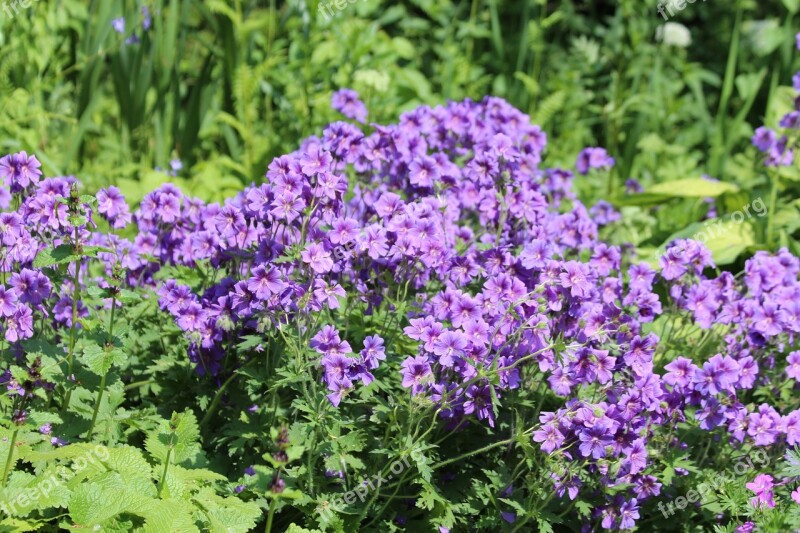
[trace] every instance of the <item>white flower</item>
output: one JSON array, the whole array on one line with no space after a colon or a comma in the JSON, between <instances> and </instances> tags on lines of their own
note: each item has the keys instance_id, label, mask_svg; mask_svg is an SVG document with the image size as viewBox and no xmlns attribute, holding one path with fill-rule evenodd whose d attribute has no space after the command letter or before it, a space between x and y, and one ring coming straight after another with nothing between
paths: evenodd
<instances>
[{"instance_id":1,"label":"white flower","mask_svg":"<svg viewBox=\"0 0 800 533\"><path fill-rule=\"evenodd\" d=\"M656 40L665 44L665 45L686 48L691 44L691 35L689 29L685 26L679 23L668 22L661 26L658 27L656 33Z\"/></svg>"}]
</instances>

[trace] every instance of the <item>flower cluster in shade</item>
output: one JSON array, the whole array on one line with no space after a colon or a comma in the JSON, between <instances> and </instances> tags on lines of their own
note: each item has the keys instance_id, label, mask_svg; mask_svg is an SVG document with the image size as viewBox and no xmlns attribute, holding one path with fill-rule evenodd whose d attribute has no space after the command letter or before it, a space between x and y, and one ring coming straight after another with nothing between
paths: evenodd
<instances>
[{"instance_id":1,"label":"flower cluster in shade","mask_svg":"<svg viewBox=\"0 0 800 533\"><path fill-rule=\"evenodd\" d=\"M297 151L273 159L263 180L222 203L205 203L168 184L148 193L132 214L118 189L110 187L96 194L96 207L79 201L85 220L75 227L69 209L75 178L42 178L37 159L23 152L0 158L0 206L19 206L0 215L0 269L10 277L0 288L0 326L7 342L16 345L33 334L33 320L48 319L59 328L71 327L74 287L68 282L56 288L32 264L38 249L73 242L104 248L98 257L109 273L119 263L128 285L157 287L160 306L186 335L189 358L201 376L218 376L228 347L245 336L266 336L301 317L335 317L345 299L361 302L368 314L384 305L400 286L414 305L403 322L403 343L391 343L375 333L354 343L333 325L319 326L308 335L330 403L342 409L355 387L369 387L378 374L394 377L396 386L437 405L442 422L455 430L470 422L494 426L506 398L522 388L539 387L560 403L560 409L543 413L532 437L554 466L551 477L557 496L574 500L583 490L594 499L600 492L586 488L586 480L607 488L594 512L605 529L629 529L637 523L640 503L659 494L662 484L651 472L654 437L689 421L706 430L725 430L731 442L763 446L800 443L800 412L780 413L766 402L752 408L749 393L780 374L800 380L800 351L791 351L800 328L800 261L785 250L773 256L760 252L748 261L741 280L725 272L707 278L714 265L709 251L697 241L678 240L666 250L658 270L637 262L628 249L601 241L598 230L620 217L608 202L586 207L572 190L573 171L542 166L547 137L528 117L499 98L418 108L401 116L397 124L360 126L344 121L329 124L319 136L306 139ZM724 337L720 352L703 361L680 356L660 368L654 357L665 349L649 326L670 304L702 330ZM176 280L156 281L164 266L197 268L215 281L199 294ZM577 158L576 173L610 169L615 161L601 148L588 148ZM348 118L364 123L367 111L354 93L342 91L334 103ZM94 232L93 210L109 224L108 233ZM132 222L137 226L128 239L114 233ZM93 281L84 265L76 275L82 285ZM412 353L396 353L394 345L415 346ZM89 313L81 302L75 302L80 316ZM347 255L334 251L349 244Z\"/></svg>"},{"instance_id":2,"label":"flower cluster in shade","mask_svg":"<svg viewBox=\"0 0 800 533\"><path fill-rule=\"evenodd\" d=\"M797 131L800 127L800 72L796 72L792 80L794 89L797 94L794 101L794 109L783 115L778 123L778 130L764 126L757 128L752 138L752 143L765 157L764 165L770 167L791 166L795 160L794 153L797 146ZM800 51L800 39L798 41L798 48Z\"/></svg>"}]
</instances>

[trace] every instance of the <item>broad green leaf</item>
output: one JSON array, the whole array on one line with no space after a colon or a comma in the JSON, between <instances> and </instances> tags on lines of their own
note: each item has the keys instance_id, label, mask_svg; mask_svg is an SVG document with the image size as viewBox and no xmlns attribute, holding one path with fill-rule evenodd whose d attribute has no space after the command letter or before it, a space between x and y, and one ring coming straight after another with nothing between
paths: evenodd
<instances>
[{"instance_id":1,"label":"broad green leaf","mask_svg":"<svg viewBox=\"0 0 800 533\"><path fill-rule=\"evenodd\" d=\"M50 266L68 263L80 259L82 256L74 254L74 249L72 245L68 244L63 244L53 248L49 248L39 251L33 262L33 266L36 268L42 268Z\"/></svg>"},{"instance_id":2,"label":"broad green leaf","mask_svg":"<svg viewBox=\"0 0 800 533\"><path fill-rule=\"evenodd\" d=\"M712 254L714 261L717 265L726 265L735 261L737 257L749 248L755 245L755 237L752 225L748 222L739 222L732 220L721 221L717 220L711 223L695 223L669 237L658 250L658 255L661 255L669 243L676 239L690 239L702 242L708 247Z\"/></svg>"},{"instance_id":3,"label":"broad green leaf","mask_svg":"<svg viewBox=\"0 0 800 533\"><path fill-rule=\"evenodd\" d=\"M739 188L733 184L723 182L711 181L700 178L686 178L657 184L651 187L646 192L649 194L673 197L702 198L717 197L723 194L733 192L738 192Z\"/></svg>"}]
</instances>

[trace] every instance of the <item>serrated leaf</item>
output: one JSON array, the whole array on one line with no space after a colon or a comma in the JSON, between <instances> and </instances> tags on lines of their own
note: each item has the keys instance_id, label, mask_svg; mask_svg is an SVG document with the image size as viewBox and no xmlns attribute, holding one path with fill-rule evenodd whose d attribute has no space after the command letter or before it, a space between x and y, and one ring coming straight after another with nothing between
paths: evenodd
<instances>
[{"instance_id":1,"label":"serrated leaf","mask_svg":"<svg viewBox=\"0 0 800 533\"><path fill-rule=\"evenodd\" d=\"M99 376L106 375L112 366L117 366L123 364L127 358L124 352L120 349L116 347L110 348L100 346L96 344L88 344L83 348L81 360L91 372Z\"/></svg>"},{"instance_id":2,"label":"serrated leaf","mask_svg":"<svg viewBox=\"0 0 800 533\"><path fill-rule=\"evenodd\" d=\"M33 262L33 266L36 268L42 268L71 262L82 258L78 255L74 254L74 248L68 244L63 244L53 248L46 248L38 252Z\"/></svg>"},{"instance_id":3,"label":"serrated leaf","mask_svg":"<svg viewBox=\"0 0 800 533\"><path fill-rule=\"evenodd\" d=\"M162 463L166 462L168 455L170 462L178 464L196 456L200 450L199 441L199 427L193 413L187 411L183 413L173 413L170 421L162 420L158 429L149 433L145 445L148 452L158 461Z\"/></svg>"}]
</instances>

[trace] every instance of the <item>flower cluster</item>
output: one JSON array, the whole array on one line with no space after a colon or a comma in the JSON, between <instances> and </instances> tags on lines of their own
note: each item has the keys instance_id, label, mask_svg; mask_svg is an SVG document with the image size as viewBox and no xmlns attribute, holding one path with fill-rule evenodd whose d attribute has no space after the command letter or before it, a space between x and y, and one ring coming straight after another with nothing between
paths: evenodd
<instances>
[{"instance_id":1,"label":"flower cluster","mask_svg":"<svg viewBox=\"0 0 800 533\"><path fill-rule=\"evenodd\" d=\"M794 161L794 153L798 140L796 133L800 126L800 95L794 100L794 110L787 113L780 119L778 125L784 132L778 132L765 126L757 128L752 138L752 144L765 155L765 166L770 167L791 166ZM793 87L796 92L800 93L800 71L793 76ZM797 48L800 49L800 43Z\"/></svg>"},{"instance_id":2,"label":"flower cluster","mask_svg":"<svg viewBox=\"0 0 800 533\"><path fill-rule=\"evenodd\" d=\"M780 371L793 380L800 379L800 352L795 346L800 327L800 261L785 250L774 256L760 252L748 261L741 280L727 273L706 277L714 263L702 243L681 239L668 246L657 270L635 261L627 249L601 241L598 230L620 217L608 202L586 207L572 190L572 170L541 167L547 137L528 117L498 98L419 108L402 115L397 125L364 127L337 121L293 152L271 161L265 179L221 204L203 202L168 184L146 195L133 215L115 186L99 192L94 203L76 195L74 178L42 178L37 159L22 152L0 159L5 204L19 207L0 216L2 243L0 271L11 275L0 287L0 326L7 342L14 345L33 335L33 320L46 319L62 330L88 311L75 297L92 279L80 262L65 285L55 288L32 263L38 252L48 246L94 247L107 272L120 264L128 287L157 287L159 305L185 334L189 357L200 376L219 376L231 345L248 336L268 336L295 323L331 405L342 409L359 381L363 388L382 376L393 376L397 389L436 406L441 422L456 432L472 420L494 427L503 413L500 402L522 389L540 387L560 407L543 413L529 433L546 454L556 495L573 501L580 494L597 501L595 518L606 528L634 528L642 503L660 493L663 484L650 468L660 437L689 422L705 430L725 429L731 442L763 446L800 443L800 410L782 414L767 402L753 408L749 393ZM655 333L653 323L669 307L719 346L710 358L679 356L661 365L656 361L670 341ZM377 332L354 340L335 322L344 301L362 304L366 315L393 305L402 292L402 301L414 302L397 319L402 343ZM611 169L615 161L602 148L587 148L577 157L576 172ZM366 122L366 109L351 90L336 94L333 105L354 121ZM201 290L159 273L166 267L197 269L207 281ZM94 211L115 231L136 224L131 240L111 233L92 233ZM20 388L7 377L8 390Z\"/></svg>"}]
</instances>

